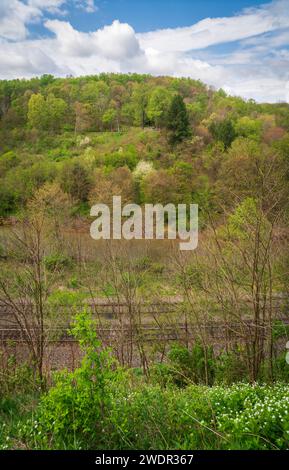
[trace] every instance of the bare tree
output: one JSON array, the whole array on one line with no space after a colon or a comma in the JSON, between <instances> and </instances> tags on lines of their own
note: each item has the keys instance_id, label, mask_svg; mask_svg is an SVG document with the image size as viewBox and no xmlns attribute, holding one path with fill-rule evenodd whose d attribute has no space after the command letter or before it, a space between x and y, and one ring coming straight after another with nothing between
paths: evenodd
<instances>
[{"instance_id":1,"label":"bare tree","mask_svg":"<svg viewBox=\"0 0 289 470\"><path fill-rule=\"evenodd\" d=\"M51 311L47 301L52 287L56 282L61 268L56 262L54 267L48 272L45 261L47 255L59 241L59 221L56 216L55 201L53 198L52 217L47 208L47 198L44 198L45 190L38 193L30 203L26 214L21 222L13 229L8 246L13 264L13 269L3 270L0 276L0 300L8 309L23 341L27 345L35 371L38 375L42 385L44 385L44 363L45 351L51 335L55 335L59 323L62 319L57 316L59 312ZM63 199L61 195L60 206Z\"/></svg>"}]
</instances>

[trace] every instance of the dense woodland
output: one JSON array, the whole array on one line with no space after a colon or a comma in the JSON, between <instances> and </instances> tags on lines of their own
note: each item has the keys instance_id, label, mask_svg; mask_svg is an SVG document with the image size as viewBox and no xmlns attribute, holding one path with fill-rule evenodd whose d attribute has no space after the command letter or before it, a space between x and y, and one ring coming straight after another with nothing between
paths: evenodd
<instances>
[{"instance_id":1,"label":"dense woodland","mask_svg":"<svg viewBox=\"0 0 289 470\"><path fill-rule=\"evenodd\" d=\"M268 166L274 161L274 167L281 166L287 172L288 158L289 106L285 104L259 104L236 97L227 96L222 90L214 91L198 81L165 77L156 78L139 75L101 75L92 77L60 79L47 76L30 80L0 81L1 126L0 143L1 154L0 159L1 190L0 216L4 217L17 214L38 189L54 182L69 196L76 212L85 213L90 203L101 195L101 199L109 199L112 192L122 194L125 200L132 200L136 202L199 202L201 211L210 208L219 213L221 205L232 206L246 196L254 196L258 177L255 170L258 158L261 164ZM227 193L232 190L236 193L234 199Z\"/></svg>"},{"instance_id":2,"label":"dense woodland","mask_svg":"<svg viewBox=\"0 0 289 470\"><path fill-rule=\"evenodd\" d=\"M10 310L9 322L20 331L26 353L17 356L15 342L1 339L0 412L0 444L1 448L146 449L194 448L251 449L287 449L289 442L289 366L285 360L288 337L289 207L289 105L285 103L270 104L229 96L222 90L215 91L197 80L130 74L102 74L98 76L58 78L48 75L28 80L0 81L0 304ZM124 203L199 203L199 246L194 252L181 253L177 244L169 241L97 243L89 238L90 208L96 202L111 204L113 195L121 195ZM51 344L61 340L64 332L79 343L82 354L73 365L58 373L51 359ZM111 319L90 307L96 299L105 299L114 311ZM169 311L155 312L155 305L169 305ZM110 341L104 333L108 329L114 332ZM148 341L147 330L154 332Z\"/></svg>"}]
</instances>

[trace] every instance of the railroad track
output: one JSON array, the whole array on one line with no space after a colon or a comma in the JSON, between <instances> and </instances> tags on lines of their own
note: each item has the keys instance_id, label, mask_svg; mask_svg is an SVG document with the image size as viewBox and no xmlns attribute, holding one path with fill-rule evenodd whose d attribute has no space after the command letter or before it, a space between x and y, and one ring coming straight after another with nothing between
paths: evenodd
<instances>
[{"instance_id":1,"label":"railroad track","mask_svg":"<svg viewBox=\"0 0 289 470\"><path fill-rule=\"evenodd\" d=\"M216 321L200 324L196 324L190 323L186 324L182 323L176 323L158 326L150 324L137 325L133 327L126 325L121 327L116 325L104 327L99 326L97 330L99 337L104 340L116 340L121 335L134 339L141 338L147 341L166 340L176 340L185 337L192 338L196 336L201 330L214 338L223 338L225 330L232 338L237 338L246 335L250 335L250 331L254 331L256 326L253 321L233 322L221 322ZM58 328L51 328L46 331L51 343L72 342L77 342L69 332L69 326ZM25 331L15 327L5 328L0 328L0 342L15 341L20 342L24 342ZM285 327L289 325L289 317L277 318ZM268 323L260 324L257 326L263 330L271 327ZM30 333L37 335L37 328L30 329ZM284 336L287 330L284 327Z\"/></svg>"},{"instance_id":2,"label":"railroad track","mask_svg":"<svg viewBox=\"0 0 289 470\"><path fill-rule=\"evenodd\" d=\"M244 332L248 335L255 326L254 322L246 319L241 322L228 322L208 320L200 325L186 320L183 311L183 299L179 296L165 298L153 303L131 304L141 315L143 324L137 324L131 329L128 320L128 306L126 302L117 302L112 298L97 298L71 306L62 304L54 305L60 315L67 313L71 314L83 310L84 307L89 308L99 323L97 330L100 338L104 340L112 340L118 338L120 334L136 339L141 337L148 341L166 340L166 341L179 339L182 337L193 338L201 329L212 337L221 338L225 333L238 339ZM11 340L24 343L25 331L18 328L13 315L13 308L0 301L0 341L5 342ZM275 294L274 299L274 317L285 325L289 325L289 316L284 316L284 308L287 312L288 298L287 294ZM69 324L58 328L49 328L48 335L52 342L75 342L74 338L69 333ZM32 305L23 301L18 303L18 306L29 311ZM260 324L258 328L267 329L269 324ZM118 321L123 314L123 321L121 327ZM29 330L37 336L37 328Z\"/></svg>"}]
</instances>

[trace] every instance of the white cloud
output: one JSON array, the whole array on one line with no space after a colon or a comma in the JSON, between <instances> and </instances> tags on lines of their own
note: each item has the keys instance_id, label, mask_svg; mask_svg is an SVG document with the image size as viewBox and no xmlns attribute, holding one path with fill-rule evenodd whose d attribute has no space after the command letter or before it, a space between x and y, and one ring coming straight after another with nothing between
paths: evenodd
<instances>
[{"instance_id":1,"label":"white cloud","mask_svg":"<svg viewBox=\"0 0 289 470\"><path fill-rule=\"evenodd\" d=\"M46 28L55 33L57 45L63 53L69 56L75 56L84 57L88 56L99 55L111 60L121 61L121 60L134 57L140 54L140 47L134 31L132 27L125 23L121 23L117 20L110 25L91 33L83 33L79 32L72 27L70 23L57 20L48 20L45 24Z\"/></svg>"},{"instance_id":2,"label":"white cloud","mask_svg":"<svg viewBox=\"0 0 289 470\"><path fill-rule=\"evenodd\" d=\"M29 43L24 42L14 43L7 42L5 43L1 43L0 53L1 73L1 78L31 77L35 75L43 74L48 72L58 74L63 74L64 71L59 68L51 57L51 52L47 53L45 52L44 41L40 44L36 41L34 42L30 41Z\"/></svg>"},{"instance_id":3,"label":"white cloud","mask_svg":"<svg viewBox=\"0 0 289 470\"><path fill-rule=\"evenodd\" d=\"M286 82L285 80L272 77L262 77L260 76L256 81L256 77L251 77L245 78L240 81L236 81L236 78L232 77L228 84L223 87L228 93L233 94L237 94L246 98L249 99L253 97L256 100L262 102L272 102L285 101L289 102L289 96L286 92Z\"/></svg>"},{"instance_id":4,"label":"white cloud","mask_svg":"<svg viewBox=\"0 0 289 470\"><path fill-rule=\"evenodd\" d=\"M92 33L93 40L95 41L97 52L105 57L115 60L121 60L125 58L131 58L140 55L140 47L134 31L132 27L126 23L123 24L116 20L110 26L106 26L102 29L97 30L95 33Z\"/></svg>"},{"instance_id":5,"label":"white cloud","mask_svg":"<svg viewBox=\"0 0 289 470\"><path fill-rule=\"evenodd\" d=\"M0 37L10 40L21 40L25 38L27 34L26 24L39 18L40 12L38 9L31 5L27 5L23 3L18 0L1 0L0 5Z\"/></svg>"},{"instance_id":6,"label":"white cloud","mask_svg":"<svg viewBox=\"0 0 289 470\"><path fill-rule=\"evenodd\" d=\"M288 100L289 66L289 19L286 9L289 5L289 0L279 0L256 9L248 9L233 17L202 20L191 27L137 34L130 25L116 20L112 24L88 33L78 31L67 21L52 19L44 21L45 28L54 34L53 37L31 40L25 39L26 31L25 24L31 21L38 21L44 11L63 11L66 2L58 0L28 0L24 13L16 14L19 6L19 0L2 0L1 8L4 2L7 8L2 10L5 14L4 21L0 22L0 37L10 39L9 34L21 16L23 29L19 25L18 32L17 42L1 41L0 64L2 78L29 77L45 73L51 73L62 76L69 74L77 75L92 74L102 72L130 72L149 73L156 75L189 76L203 81L218 88L222 87L234 94L263 101ZM207 46L239 40L231 53L215 52ZM94 6L94 2L86 1L81 4L89 8ZM13 3L15 14L7 7ZM69 0L77 6L79 0Z\"/></svg>"},{"instance_id":7,"label":"white cloud","mask_svg":"<svg viewBox=\"0 0 289 470\"><path fill-rule=\"evenodd\" d=\"M39 9L40 10L44 10L48 11L52 13L61 13L61 7L65 4L67 0L28 0L28 5L30 5Z\"/></svg>"},{"instance_id":8,"label":"white cloud","mask_svg":"<svg viewBox=\"0 0 289 470\"><path fill-rule=\"evenodd\" d=\"M61 8L66 2L66 0L27 0L27 2L19 0L1 0L0 5L0 37L9 40L19 41L27 37L29 32L27 26L28 24L39 21L43 15L43 11L56 14L62 14Z\"/></svg>"},{"instance_id":9,"label":"white cloud","mask_svg":"<svg viewBox=\"0 0 289 470\"><path fill-rule=\"evenodd\" d=\"M289 29L282 29L279 31L274 31L274 33L270 33L259 36L255 36L242 41L243 46L250 46L263 47L267 49L267 50L271 48L278 47L289 44ZM289 4L288 7L289 9Z\"/></svg>"},{"instance_id":10,"label":"white cloud","mask_svg":"<svg viewBox=\"0 0 289 470\"><path fill-rule=\"evenodd\" d=\"M86 8L85 8L87 12L91 13L97 11L98 11L98 6L95 5L94 0L86 0Z\"/></svg>"},{"instance_id":11,"label":"white cloud","mask_svg":"<svg viewBox=\"0 0 289 470\"><path fill-rule=\"evenodd\" d=\"M67 11L63 8L71 2L75 7L84 9L88 13L96 12L98 8L95 4L94 0L0 0L0 38L17 41L21 40L27 37L29 33L28 25L34 22L39 22L44 16L45 12L59 16L67 15Z\"/></svg>"},{"instance_id":12,"label":"white cloud","mask_svg":"<svg viewBox=\"0 0 289 470\"><path fill-rule=\"evenodd\" d=\"M51 13L60 14L67 13L67 11L63 11L62 8L64 5L68 5L70 4L87 12L88 13L92 13L98 11L98 6L96 5L94 0L27 0L28 4L41 10L47 11Z\"/></svg>"},{"instance_id":13,"label":"white cloud","mask_svg":"<svg viewBox=\"0 0 289 470\"><path fill-rule=\"evenodd\" d=\"M88 13L92 13L98 11L98 6L96 5L94 0L76 0L76 5Z\"/></svg>"},{"instance_id":14,"label":"white cloud","mask_svg":"<svg viewBox=\"0 0 289 470\"><path fill-rule=\"evenodd\" d=\"M205 48L212 45L240 40L282 28L289 27L289 16L288 14L289 4L288 0L280 0L263 6L262 8L245 10L240 14L232 17L216 18L207 18L189 27L159 30L138 35L141 47L145 48L152 47L164 52L169 51L187 51Z\"/></svg>"}]
</instances>

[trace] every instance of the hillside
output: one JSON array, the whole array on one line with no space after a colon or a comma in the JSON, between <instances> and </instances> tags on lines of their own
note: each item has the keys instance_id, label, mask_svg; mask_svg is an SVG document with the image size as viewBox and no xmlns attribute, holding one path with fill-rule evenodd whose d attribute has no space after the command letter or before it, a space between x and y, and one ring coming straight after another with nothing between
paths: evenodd
<instances>
[{"instance_id":1,"label":"hillside","mask_svg":"<svg viewBox=\"0 0 289 470\"><path fill-rule=\"evenodd\" d=\"M255 173L255 159L262 154L268 166L276 156L285 173L288 171L289 153L289 104L261 104L226 95L223 90L215 91L196 80L131 74L126 75L102 74L98 76L60 79L49 75L29 80L0 81L0 217L4 218L20 214L36 191L45 185L55 184L68 196L72 214L88 215L91 202L109 202L112 193L121 195L125 201L144 202L199 203L202 218L209 208L216 214L223 212L225 206L231 208L245 196L253 195L256 188ZM178 109L173 106L184 106L185 122L178 121Z\"/></svg>"}]
</instances>

